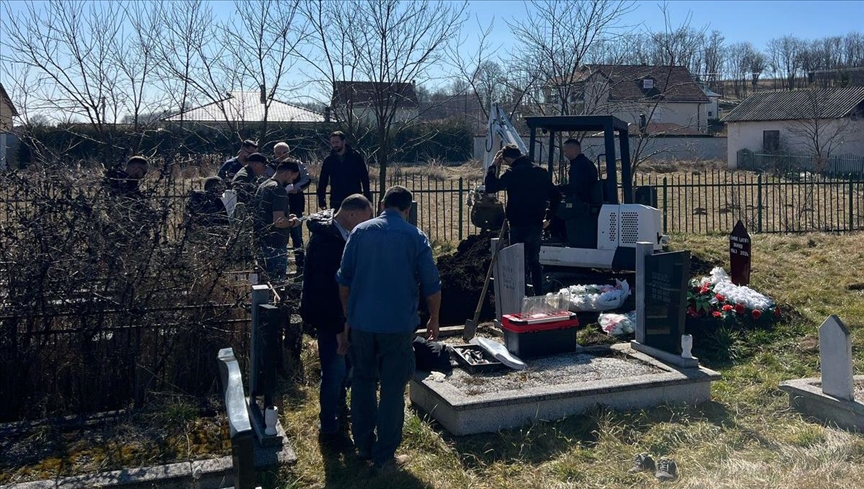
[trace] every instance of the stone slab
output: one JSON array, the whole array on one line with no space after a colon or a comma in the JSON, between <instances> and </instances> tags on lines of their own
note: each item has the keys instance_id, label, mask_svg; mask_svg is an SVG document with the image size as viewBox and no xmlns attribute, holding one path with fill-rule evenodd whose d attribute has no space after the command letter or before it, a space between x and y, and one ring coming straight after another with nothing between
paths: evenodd
<instances>
[{"instance_id":1,"label":"stone slab","mask_svg":"<svg viewBox=\"0 0 864 489\"><path fill-rule=\"evenodd\" d=\"M612 345L608 350L625 354L628 360L637 361L651 367L656 373L578 382L556 382L545 385L467 395L452 385L425 377L425 373L419 372L410 383L410 399L413 404L428 413L453 435L465 435L514 428L537 421L555 420L587 411L598 405L624 410L648 408L663 403L679 403L696 404L710 400L710 382L720 378L720 374L705 368L677 369L632 349L629 345ZM586 352L600 354L599 348L585 348ZM524 375L524 371L510 375Z\"/></svg>"},{"instance_id":2,"label":"stone slab","mask_svg":"<svg viewBox=\"0 0 864 489\"><path fill-rule=\"evenodd\" d=\"M826 395L841 399L854 400L854 392L852 349L851 337L849 331L836 315L830 315L822 324L819 329L819 342L822 384L822 390Z\"/></svg>"},{"instance_id":3,"label":"stone slab","mask_svg":"<svg viewBox=\"0 0 864 489\"><path fill-rule=\"evenodd\" d=\"M639 351L657 359L665 363L674 365L683 368L697 368L699 365L698 358L694 357L690 358L686 358L646 345L641 344L635 340L631 340L631 347L635 350Z\"/></svg>"},{"instance_id":4,"label":"stone slab","mask_svg":"<svg viewBox=\"0 0 864 489\"><path fill-rule=\"evenodd\" d=\"M817 378L794 379L781 383L780 389L788 393L791 407L803 413L835 424L846 429L864 432L864 404L858 401L837 398L824 393L820 385L821 379ZM864 384L864 375L855 375L853 381Z\"/></svg>"}]
</instances>

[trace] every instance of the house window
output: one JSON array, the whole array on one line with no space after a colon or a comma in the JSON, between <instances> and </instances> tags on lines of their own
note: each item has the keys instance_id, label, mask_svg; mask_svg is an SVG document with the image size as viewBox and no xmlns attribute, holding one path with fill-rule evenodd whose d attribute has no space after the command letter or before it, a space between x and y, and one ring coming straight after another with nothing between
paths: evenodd
<instances>
[{"instance_id":1,"label":"house window","mask_svg":"<svg viewBox=\"0 0 864 489\"><path fill-rule=\"evenodd\" d=\"M646 90L653 89L654 87L654 80L650 78L646 78L642 80L643 84L642 88Z\"/></svg>"},{"instance_id":2,"label":"house window","mask_svg":"<svg viewBox=\"0 0 864 489\"><path fill-rule=\"evenodd\" d=\"M713 112L709 110L708 113L708 117L712 117L713 116Z\"/></svg>"},{"instance_id":3,"label":"house window","mask_svg":"<svg viewBox=\"0 0 864 489\"><path fill-rule=\"evenodd\" d=\"M763 131L763 151L766 153L775 153L779 152L779 130L770 130L768 131Z\"/></svg>"}]
</instances>

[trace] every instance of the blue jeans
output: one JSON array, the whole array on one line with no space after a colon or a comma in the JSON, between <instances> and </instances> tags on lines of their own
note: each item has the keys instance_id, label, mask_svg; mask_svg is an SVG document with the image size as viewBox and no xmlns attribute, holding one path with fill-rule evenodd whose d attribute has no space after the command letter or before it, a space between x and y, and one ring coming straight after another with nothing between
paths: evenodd
<instances>
[{"instance_id":1,"label":"blue jeans","mask_svg":"<svg viewBox=\"0 0 864 489\"><path fill-rule=\"evenodd\" d=\"M510 226L510 245L520 243L524 243L524 257L525 263L526 285L529 283L529 273L530 275L530 282L533 286L535 296L543 295L543 276L542 267L539 260L539 256L543 229L542 225L530 226Z\"/></svg>"},{"instance_id":2,"label":"blue jeans","mask_svg":"<svg viewBox=\"0 0 864 489\"><path fill-rule=\"evenodd\" d=\"M403 333L373 333L352 329L350 354L353 368L351 408L352 430L355 445L361 455L371 455L373 461L378 467L393 458L402 438L402 430L404 422L404 398L405 388L414 371L415 361L412 343L414 331ZM380 401L375 398L380 379Z\"/></svg>"},{"instance_id":3,"label":"blue jeans","mask_svg":"<svg viewBox=\"0 0 864 489\"><path fill-rule=\"evenodd\" d=\"M258 253L259 265L263 266L268 278L271 283L281 283L285 281L287 270L287 249L284 247L274 247L262 245Z\"/></svg>"},{"instance_id":4,"label":"blue jeans","mask_svg":"<svg viewBox=\"0 0 864 489\"><path fill-rule=\"evenodd\" d=\"M340 413L345 409L348 380L347 374L349 366L346 355L337 355L337 333L318 330L317 338L319 358L321 366L321 379L319 396L320 412L320 433L325 434L331 434L339 432L340 426Z\"/></svg>"}]
</instances>

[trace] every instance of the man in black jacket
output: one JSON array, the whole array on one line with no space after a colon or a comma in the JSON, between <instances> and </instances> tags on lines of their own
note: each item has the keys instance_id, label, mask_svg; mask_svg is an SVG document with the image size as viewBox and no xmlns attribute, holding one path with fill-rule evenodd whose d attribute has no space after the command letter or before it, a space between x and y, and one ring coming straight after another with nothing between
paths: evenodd
<instances>
[{"instance_id":1,"label":"man in black jacket","mask_svg":"<svg viewBox=\"0 0 864 489\"><path fill-rule=\"evenodd\" d=\"M346 411L346 385L347 371L346 356L337 354L339 334L344 335L345 318L339 296L339 290L335 275L340 266L343 251L349 234L356 225L372 217L372 205L363 195L353 194L346 197L338 210L327 210L311 215L306 223L311 235L307 248L306 266L304 270L300 313L304 321L316 329L321 370L320 403L320 434L324 442L339 441L343 436L340 427L340 411Z\"/></svg>"},{"instance_id":2,"label":"man in black jacket","mask_svg":"<svg viewBox=\"0 0 864 489\"><path fill-rule=\"evenodd\" d=\"M574 139L569 139L563 143L563 149L565 157L570 161L569 172L569 185L578 196L581 201L585 203L591 203L591 198L592 192L598 180L598 176L597 169L593 162L582 153L581 143Z\"/></svg>"},{"instance_id":3,"label":"man in black jacket","mask_svg":"<svg viewBox=\"0 0 864 489\"><path fill-rule=\"evenodd\" d=\"M339 130L330 134L331 154L323 161L318 184L317 192L319 208L323 209L327 208L325 199L327 186L330 185L330 208L337 209L345 197L352 194L361 193L371 201L369 176L367 167L361 155L345 142L345 134Z\"/></svg>"},{"instance_id":4,"label":"man in black jacket","mask_svg":"<svg viewBox=\"0 0 864 489\"><path fill-rule=\"evenodd\" d=\"M511 144L504 147L496 157L485 178L485 190L489 193L495 193L501 190L507 190L507 203L505 212L510 226L510 244L524 243L526 281L533 284L535 295L543 295L543 280L542 269L539 260L542 232L557 209L560 202L560 195L553 184L546 170L532 163L528 157L522 155L517 146ZM498 178L501 162L505 162L511 167Z\"/></svg>"},{"instance_id":5,"label":"man in black jacket","mask_svg":"<svg viewBox=\"0 0 864 489\"><path fill-rule=\"evenodd\" d=\"M291 160L297 162L300 172L296 179L288 184L286 188L288 195L290 208L290 212L299 218L303 217L305 210L305 197L303 191L311 185L311 179L305 164L298 159L294 158L290 155L290 148L288 144L284 142L278 142L274 147L274 161L278 164L279 162ZM302 235L302 227L290 228L291 245L293 249L298 274L302 273L304 266L305 258Z\"/></svg>"}]
</instances>

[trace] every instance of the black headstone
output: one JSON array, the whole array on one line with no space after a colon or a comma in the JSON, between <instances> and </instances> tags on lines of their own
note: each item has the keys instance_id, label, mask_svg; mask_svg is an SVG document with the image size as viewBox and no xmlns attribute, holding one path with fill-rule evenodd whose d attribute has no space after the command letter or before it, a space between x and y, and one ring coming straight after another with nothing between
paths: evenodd
<instances>
[{"instance_id":1,"label":"black headstone","mask_svg":"<svg viewBox=\"0 0 864 489\"><path fill-rule=\"evenodd\" d=\"M680 251L676 252L653 254L645 257L645 339L644 344L674 354L681 354L680 339L684 332L690 262L690 251Z\"/></svg>"},{"instance_id":2,"label":"black headstone","mask_svg":"<svg viewBox=\"0 0 864 489\"><path fill-rule=\"evenodd\" d=\"M751 265L751 238L744 224L739 220L735 226L729 238L730 246L730 257L731 279L734 284L739 285L749 285Z\"/></svg>"}]
</instances>

